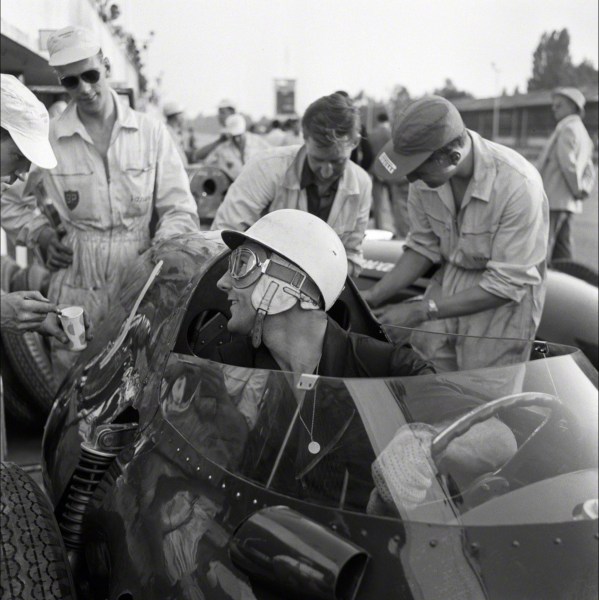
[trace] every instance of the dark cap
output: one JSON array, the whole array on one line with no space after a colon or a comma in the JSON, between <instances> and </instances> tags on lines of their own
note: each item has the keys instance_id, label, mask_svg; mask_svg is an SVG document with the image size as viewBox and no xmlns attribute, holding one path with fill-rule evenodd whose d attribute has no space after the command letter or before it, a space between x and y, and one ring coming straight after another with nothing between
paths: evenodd
<instances>
[{"instance_id":1,"label":"dark cap","mask_svg":"<svg viewBox=\"0 0 599 600\"><path fill-rule=\"evenodd\" d=\"M392 131L392 138L383 148L375 160L374 172L379 179L390 181L397 181L416 169L430 157L433 153L461 135L465 128L461 115L453 104L441 96L427 96L408 104L397 114Z\"/></svg>"}]
</instances>

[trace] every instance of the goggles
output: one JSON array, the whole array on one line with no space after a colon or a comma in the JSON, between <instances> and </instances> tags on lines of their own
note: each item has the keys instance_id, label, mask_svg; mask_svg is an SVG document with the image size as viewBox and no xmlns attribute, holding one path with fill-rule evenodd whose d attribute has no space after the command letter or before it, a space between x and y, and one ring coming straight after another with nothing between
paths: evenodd
<instances>
[{"instance_id":1,"label":"goggles","mask_svg":"<svg viewBox=\"0 0 599 600\"><path fill-rule=\"evenodd\" d=\"M60 79L60 82L63 87L67 89L76 89L79 85L80 79L85 82L92 84L98 83L101 74L99 70L95 69L90 69L92 70L85 71L79 75L72 75L66 76Z\"/></svg>"},{"instance_id":2,"label":"goggles","mask_svg":"<svg viewBox=\"0 0 599 600\"><path fill-rule=\"evenodd\" d=\"M317 287L309 277L298 270L279 263L267 256L266 252L261 249L256 251L245 246L240 246L232 251L229 257L229 273L233 281L234 286L241 289L248 287L257 281L262 274L267 274L274 278L290 285L319 305L321 304L320 293Z\"/></svg>"}]
</instances>

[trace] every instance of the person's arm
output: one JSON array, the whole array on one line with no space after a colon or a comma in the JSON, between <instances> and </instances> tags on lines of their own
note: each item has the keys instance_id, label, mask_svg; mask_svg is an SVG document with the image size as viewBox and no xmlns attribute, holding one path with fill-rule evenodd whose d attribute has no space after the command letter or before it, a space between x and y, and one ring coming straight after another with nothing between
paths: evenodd
<instances>
[{"instance_id":1,"label":"person's arm","mask_svg":"<svg viewBox=\"0 0 599 600\"><path fill-rule=\"evenodd\" d=\"M154 241L169 238L176 234L194 232L199 231L199 219L197 213L197 207L190 190L189 180L180 157L173 140L163 124L157 124L158 128L156 133L157 141L156 176L153 190L154 206L158 216L158 222Z\"/></svg>"},{"instance_id":2,"label":"person's arm","mask_svg":"<svg viewBox=\"0 0 599 600\"><path fill-rule=\"evenodd\" d=\"M270 166L275 159L268 157L264 158L259 156L249 161L245 166L238 177L230 186L223 201L217 210L215 217L211 226L211 230L218 230L227 229L239 231L244 231L257 221L275 198L278 180L283 178L284 174L274 173Z\"/></svg>"},{"instance_id":3,"label":"person's arm","mask_svg":"<svg viewBox=\"0 0 599 600\"><path fill-rule=\"evenodd\" d=\"M216 140L200 148L194 149L191 154L190 161L191 163L200 161L205 159L222 143L227 140L227 134L221 134Z\"/></svg>"},{"instance_id":4,"label":"person's arm","mask_svg":"<svg viewBox=\"0 0 599 600\"><path fill-rule=\"evenodd\" d=\"M584 173L589 158L584 156L584 151L581 147L581 141L573 127L565 127L556 140L556 156L561 173L573 197L577 199L583 199L587 197L589 190L583 185Z\"/></svg>"},{"instance_id":5,"label":"person's arm","mask_svg":"<svg viewBox=\"0 0 599 600\"><path fill-rule=\"evenodd\" d=\"M357 219L351 233L343 242L346 251L348 262L348 275L354 277L358 276L363 267L363 256L362 245L369 218L372 201L372 182L369 178L365 179L363 186L361 186Z\"/></svg>"}]
</instances>

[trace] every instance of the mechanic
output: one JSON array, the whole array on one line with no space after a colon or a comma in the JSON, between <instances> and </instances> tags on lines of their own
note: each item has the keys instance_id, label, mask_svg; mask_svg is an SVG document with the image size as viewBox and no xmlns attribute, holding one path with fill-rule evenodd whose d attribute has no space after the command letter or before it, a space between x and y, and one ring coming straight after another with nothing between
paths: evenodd
<instances>
[{"instance_id":1,"label":"mechanic","mask_svg":"<svg viewBox=\"0 0 599 600\"><path fill-rule=\"evenodd\" d=\"M241 114L234 114L227 117L225 123L225 130L228 138L209 154L205 161L205 165L218 167L228 175L232 181L236 179L247 162L272 146L261 136L247 131L246 119Z\"/></svg>"},{"instance_id":2,"label":"mechanic","mask_svg":"<svg viewBox=\"0 0 599 600\"><path fill-rule=\"evenodd\" d=\"M231 317L228 323L229 332L242 335L230 343L215 348L213 359L229 365L310 374L327 377L382 377L421 375L435 372L431 365L423 361L407 346L398 346L363 335L347 332L326 314L343 290L347 275L347 263L343 246L335 232L320 219L303 211L284 209L265 215L244 233L226 230L222 232L223 241L232 249L228 272L216 283L231 301ZM302 483L314 498L331 500L337 497L346 468L350 473L347 496L348 505L366 507L372 488L370 466L375 458L367 436L349 395L342 390L323 395L320 399L319 415L326 411L328 421L313 430L323 436L314 452L312 433L300 429L295 443L313 455L342 428L346 428L342 438ZM284 378L275 377L271 387L272 400L262 411L250 436L244 463L255 479L264 479L272 466L263 448L265 431L268 438L267 446L276 454L281 446L273 439L287 427L297 406L296 399L285 390L274 391ZM455 441L447 450L449 455L479 466L478 446L490 446L497 450L497 459L501 465L515 446L513 433L499 421L491 419ZM292 475L298 470L290 464L280 468L282 479L291 477L283 487L298 484ZM316 390L312 402L316 405ZM464 409L471 405L461 403Z\"/></svg>"},{"instance_id":3,"label":"mechanic","mask_svg":"<svg viewBox=\"0 0 599 600\"><path fill-rule=\"evenodd\" d=\"M2 197L2 224L5 229L15 233L30 247L38 247L52 273L48 295L52 302L83 306L97 327L105 317L112 289L124 268L151 245L150 221L155 213L157 220L155 241L177 234L199 230L196 204L191 194L187 176L174 144L163 123L123 105L108 83L109 64L93 34L85 28L69 26L54 33L48 39L49 64L54 67L59 80L71 98L68 108L50 124L50 141L59 164L51 170L32 169L27 187ZM32 190L40 180L47 195L53 202L67 234L62 239L48 219L37 210ZM56 348L51 353L53 368L59 382L76 358L76 354Z\"/></svg>"},{"instance_id":4,"label":"mechanic","mask_svg":"<svg viewBox=\"0 0 599 600\"><path fill-rule=\"evenodd\" d=\"M185 125L184 114L184 109L176 102L167 102L163 107L163 113L165 117L167 129L173 140L178 151L184 166L188 166L188 160L184 148L183 129Z\"/></svg>"},{"instance_id":5,"label":"mechanic","mask_svg":"<svg viewBox=\"0 0 599 600\"><path fill-rule=\"evenodd\" d=\"M49 125L49 116L47 110L31 91L12 75L1 74L0 142L0 174L8 187L26 173L32 163L42 168L50 169L56 167L56 158L48 141ZM60 343L67 344L69 340L59 323L57 316L58 306L51 302L36 290L7 293L0 289L0 322L2 331L22 332L31 331L55 337ZM86 338L93 339L90 324L86 319Z\"/></svg>"},{"instance_id":6,"label":"mechanic","mask_svg":"<svg viewBox=\"0 0 599 600\"><path fill-rule=\"evenodd\" d=\"M375 169L379 177L393 181L407 175L410 182L409 199L410 231L403 254L394 268L363 295L372 306L378 306L425 274L435 264L442 265L432 278L422 301L388 305L374 311L382 323L413 327L441 333L502 338L501 342L472 338L412 333L412 344L441 370L455 370L514 363L529 359L529 345L513 338L533 340L540 320L545 293L548 206L541 179L534 167L515 151L483 139L475 132L467 130L457 109L446 98L428 96L406 105L395 120L391 140L377 158Z\"/></svg>"},{"instance_id":7,"label":"mechanic","mask_svg":"<svg viewBox=\"0 0 599 600\"><path fill-rule=\"evenodd\" d=\"M237 113L236 103L228 99L222 99L217 108L218 112L217 117L221 130L219 137L212 142L194 150L190 158L190 163L198 162L204 160L221 144L227 141L229 138L225 128L225 122L228 117Z\"/></svg>"},{"instance_id":8,"label":"mechanic","mask_svg":"<svg viewBox=\"0 0 599 600\"><path fill-rule=\"evenodd\" d=\"M538 160L537 167L541 174L549 202L550 230L547 257L549 265L553 259L573 260L573 241L571 231L571 223L572 215L582 213L582 201L588 197L594 186L596 175L592 159L594 146L583 122L585 99L583 94L577 88L557 88L553 93L552 109L557 123L555 130L547 142Z\"/></svg>"},{"instance_id":9,"label":"mechanic","mask_svg":"<svg viewBox=\"0 0 599 600\"><path fill-rule=\"evenodd\" d=\"M362 242L369 216L372 186L369 176L361 167L349 161L350 154L359 142L360 120L359 111L347 97L337 93L321 98L312 103L305 112L302 122L305 145L274 148L249 162L229 189L223 203L218 207L211 229L226 229L245 230L259 219L264 213L284 208L300 209L316 215L329 224L341 238L347 254L350 275L358 275L362 264Z\"/></svg>"}]
</instances>

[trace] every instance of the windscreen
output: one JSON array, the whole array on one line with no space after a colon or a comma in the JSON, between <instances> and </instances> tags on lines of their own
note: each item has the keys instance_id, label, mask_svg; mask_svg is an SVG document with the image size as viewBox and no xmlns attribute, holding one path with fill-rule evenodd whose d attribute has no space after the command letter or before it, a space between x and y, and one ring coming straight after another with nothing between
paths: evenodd
<instances>
[{"instance_id":1,"label":"windscreen","mask_svg":"<svg viewBox=\"0 0 599 600\"><path fill-rule=\"evenodd\" d=\"M579 351L563 355L563 349L548 346L544 355L557 355L508 366L385 379L331 378L230 366L188 356L172 354L162 383L161 406L165 418L200 454L238 476L272 491L311 503L380 516L424 522L491 524L561 522L579 518L584 503L587 517L597 496L597 400L596 373Z\"/></svg>"}]
</instances>

